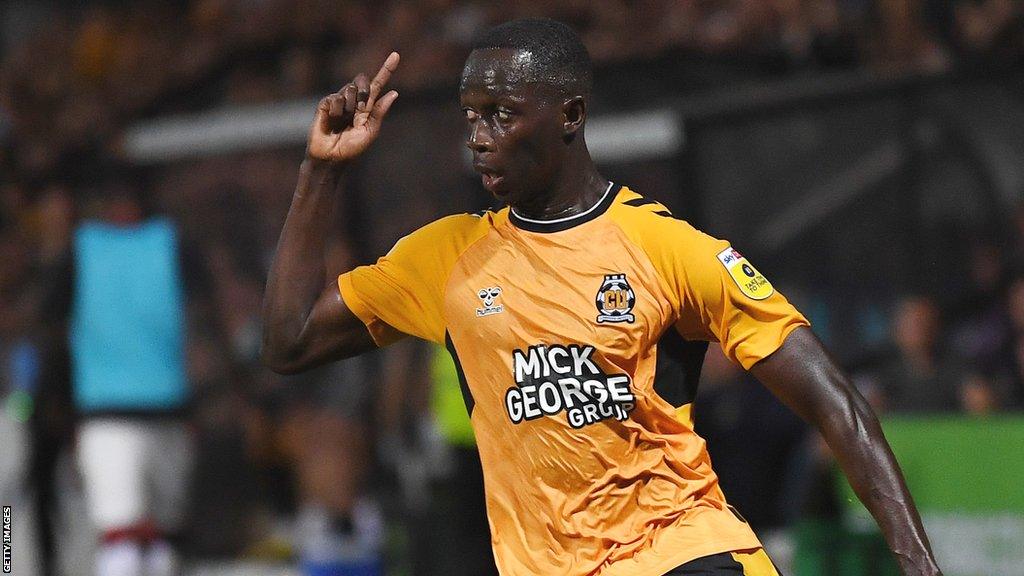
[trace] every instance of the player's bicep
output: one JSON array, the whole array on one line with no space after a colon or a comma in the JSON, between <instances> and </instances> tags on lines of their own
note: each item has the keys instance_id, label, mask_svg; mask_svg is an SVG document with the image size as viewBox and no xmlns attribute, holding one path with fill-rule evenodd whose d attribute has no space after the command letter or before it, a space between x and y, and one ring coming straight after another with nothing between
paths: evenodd
<instances>
[{"instance_id":1,"label":"player's bicep","mask_svg":"<svg viewBox=\"0 0 1024 576\"><path fill-rule=\"evenodd\" d=\"M862 398L808 327L801 327L793 331L776 351L751 366L750 371L762 384L786 405L808 422L821 426L834 417L840 417L848 412L851 405L863 403Z\"/></svg>"}]
</instances>

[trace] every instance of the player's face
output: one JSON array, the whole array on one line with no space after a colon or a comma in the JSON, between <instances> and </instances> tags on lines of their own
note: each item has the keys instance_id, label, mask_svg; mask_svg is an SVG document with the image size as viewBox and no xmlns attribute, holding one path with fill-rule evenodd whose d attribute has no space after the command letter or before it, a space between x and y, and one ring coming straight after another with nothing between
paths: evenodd
<instances>
[{"instance_id":1,"label":"player's face","mask_svg":"<svg viewBox=\"0 0 1024 576\"><path fill-rule=\"evenodd\" d=\"M473 153L474 168L481 173L483 186L497 197L512 205L532 201L549 189L567 152L563 129L564 123L561 99L554 96L554 89L546 84L530 81L530 52L507 49L475 50L467 60L463 73L460 91L460 102L469 127L467 145Z\"/></svg>"}]
</instances>

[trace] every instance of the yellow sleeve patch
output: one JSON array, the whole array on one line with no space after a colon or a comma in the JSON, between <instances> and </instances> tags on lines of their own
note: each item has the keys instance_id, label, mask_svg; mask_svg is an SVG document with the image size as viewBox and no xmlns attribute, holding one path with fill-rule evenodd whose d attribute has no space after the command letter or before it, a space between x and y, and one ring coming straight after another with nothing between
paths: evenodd
<instances>
[{"instance_id":1,"label":"yellow sleeve patch","mask_svg":"<svg viewBox=\"0 0 1024 576\"><path fill-rule=\"evenodd\" d=\"M774 289L770 282L758 271L737 251L731 247L718 253L717 257L744 295L754 300L763 300L774 294Z\"/></svg>"}]
</instances>

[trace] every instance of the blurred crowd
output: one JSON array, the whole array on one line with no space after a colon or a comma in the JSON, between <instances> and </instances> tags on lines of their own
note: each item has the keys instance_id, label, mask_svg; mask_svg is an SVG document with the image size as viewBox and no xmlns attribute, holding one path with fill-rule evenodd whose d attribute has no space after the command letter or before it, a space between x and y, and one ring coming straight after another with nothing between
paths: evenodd
<instances>
[{"instance_id":1,"label":"blurred crowd","mask_svg":"<svg viewBox=\"0 0 1024 576\"><path fill-rule=\"evenodd\" d=\"M948 0L676 0L547 2L522 0L497 3L436 0L374 2L319 0L164 0L139 3L96 0L68 9L64 3L14 2L6 9L7 31L0 69L0 138L6 140L1 164L28 178L46 178L97 152L116 155L120 130L140 117L223 104L255 103L318 94L342 84L358 72L374 68L391 49L403 52L403 73L394 80L397 89L452 88L473 33L485 26L515 17L545 15L566 21L579 28L596 62L605 64L663 57L701 57L750 63L777 73L856 67L934 70L996 54L1021 54L1024 9L1018 0L955 2Z\"/></svg>"},{"instance_id":2,"label":"blurred crowd","mask_svg":"<svg viewBox=\"0 0 1024 576\"><path fill-rule=\"evenodd\" d=\"M972 62L1019 61L1024 53L1024 2L1009 0L958 2L935 0L645 0L462 2L435 0L373 2L325 0L168 0L143 3L109 1L82 2L72 10L59 3L14 2L6 9L0 68L0 395L8 415L30 425L40 454L31 466L37 479L73 438L65 321L53 308L76 227L83 218L103 212L113 189L138 194L147 209L171 214L204 265L189 284L187 360L198 442L194 498L188 537L193 554L289 558L290 517L307 488L297 487L298 469L321 457L310 448L345 450L330 443L332 422L318 413L324 382L339 378L367 379L384 393L366 401L369 429L357 431L376 452L367 465L378 490L391 491L404 506L426 510L424 487L442 465L422 437L430 403L420 367L432 353L409 345L364 367L284 379L258 366L261 288L287 208L301 150L266 150L149 167L129 166L120 151L122 130L140 119L228 105L256 104L316 96L375 66L392 48L402 52L402 70L393 81L402 94L439 90L450 96L474 31L512 17L544 15L577 25L599 69L641 62L713 61L777 76L855 68L937 71ZM860 387L880 411L983 414L1024 408L1024 208L1012 216L1013 244L973 236L969 283L951 297L947 290L884 296L887 339L868 357L844 358ZM793 520L781 512L800 497L779 470L808 439L802 424L766 397L749 395L744 374L717 357L705 368L705 431L727 490L757 526L774 527ZM389 172L350 175L327 269L342 270L380 254L401 234L439 214L479 208L487 199L456 169L448 179L424 181L417 195L381 191L402 174L413 180L420 164L459 165L457 132L452 147L424 145L419 157L396 163L400 146L382 144L371 161ZM738 480L753 468L765 472L751 490L772 484L772 499L751 493L746 504ZM397 111L410 133L445 132L433 119ZM38 484L43 507L55 496ZM750 430L749 423L762 421L774 431Z\"/></svg>"}]
</instances>

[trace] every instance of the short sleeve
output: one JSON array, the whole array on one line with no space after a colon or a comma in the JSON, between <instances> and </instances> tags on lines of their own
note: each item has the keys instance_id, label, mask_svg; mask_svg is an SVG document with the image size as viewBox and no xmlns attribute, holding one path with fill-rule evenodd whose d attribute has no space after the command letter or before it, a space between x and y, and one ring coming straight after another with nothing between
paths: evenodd
<instances>
[{"instance_id":1,"label":"short sleeve","mask_svg":"<svg viewBox=\"0 0 1024 576\"><path fill-rule=\"evenodd\" d=\"M651 260L662 279L676 314L676 328L686 339L718 341L727 356L747 369L779 348L794 328L809 325L804 316L744 257L726 241L716 239L695 229L687 222L674 218L661 204L634 201L639 207L624 206L617 212L626 235L638 243Z\"/></svg>"},{"instance_id":2,"label":"short sleeve","mask_svg":"<svg viewBox=\"0 0 1024 576\"><path fill-rule=\"evenodd\" d=\"M443 303L445 284L458 256L481 227L473 225L480 219L467 215L447 217L429 224L398 241L388 254L382 257L373 265L360 266L338 277L339 290L345 303L367 327L377 344L383 346L408 335L443 344L446 325L443 314Z\"/></svg>"},{"instance_id":3,"label":"short sleeve","mask_svg":"<svg viewBox=\"0 0 1024 576\"><path fill-rule=\"evenodd\" d=\"M719 342L726 355L747 369L779 348L791 332L798 327L808 325L806 318L738 251L725 241L715 239L691 228L687 235L691 239L677 256L685 259L678 268L684 276L678 280L680 308L677 326L684 337L708 337Z\"/></svg>"}]
</instances>

